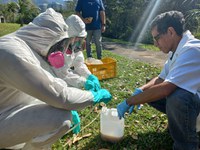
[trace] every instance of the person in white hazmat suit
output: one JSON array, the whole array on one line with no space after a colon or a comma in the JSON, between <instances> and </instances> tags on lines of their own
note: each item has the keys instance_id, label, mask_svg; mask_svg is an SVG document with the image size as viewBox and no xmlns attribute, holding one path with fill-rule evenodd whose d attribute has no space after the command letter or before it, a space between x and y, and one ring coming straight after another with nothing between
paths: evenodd
<instances>
[{"instance_id":1,"label":"person in white hazmat suit","mask_svg":"<svg viewBox=\"0 0 200 150\"><path fill-rule=\"evenodd\" d=\"M52 46L66 38L69 38L68 31L68 27L61 14L56 12L52 9L49 9L45 12L40 14L30 23L15 32L0 38L0 58L1 62L0 69L0 148L12 147L18 144L25 143L24 149L30 150L33 149L46 149L65 134L70 129L72 116L71 115L71 110L79 110L84 108L89 105L93 105L100 102L104 102L106 103L111 100L112 97L108 91L104 89L101 89L97 91L86 91L73 87L69 87L67 83L59 77L58 79L45 59L49 51Z\"/></svg>"},{"instance_id":2,"label":"person in white hazmat suit","mask_svg":"<svg viewBox=\"0 0 200 150\"><path fill-rule=\"evenodd\" d=\"M67 82L68 85L71 86L79 88L85 88L86 90L90 90L97 91L101 89L100 83L97 77L91 73L87 67L84 62L84 56L82 52L83 42L84 38L86 37L87 33L85 30L85 25L84 23L79 16L75 15L72 15L67 18L65 22L66 22L69 28L68 29L68 33L70 38L66 38L52 46L49 51L47 55L48 62L51 64L53 71L56 75L58 77L62 79ZM78 133L80 131L80 119L78 114L76 111L72 111L74 125L78 126L72 130L74 133ZM69 46L64 46L69 43Z\"/></svg>"},{"instance_id":3,"label":"person in white hazmat suit","mask_svg":"<svg viewBox=\"0 0 200 150\"><path fill-rule=\"evenodd\" d=\"M86 37L87 33L85 30L85 25L84 23L79 16L75 15L70 15L66 20L66 22L69 27L68 33L69 33L70 38L66 39L64 39L61 43L56 45L52 47L47 55L48 59L48 61L51 65L54 72L57 76L61 78L68 83L69 86L71 86L88 90L98 91L101 87L100 83L97 77L91 73L87 67L84 62L84 56L82 52L83 42L84 38ZM59 45L64 45L64 43L68 43L70 42L69 46L65 49Z\"/></svg>"}]
</instances>

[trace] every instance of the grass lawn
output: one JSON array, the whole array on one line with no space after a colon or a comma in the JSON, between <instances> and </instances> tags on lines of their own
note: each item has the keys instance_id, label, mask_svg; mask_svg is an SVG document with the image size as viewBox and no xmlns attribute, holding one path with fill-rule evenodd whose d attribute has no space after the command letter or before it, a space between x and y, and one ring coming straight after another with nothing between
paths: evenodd
<instances>
[{"instance_id":1,"label":"grass lawn","mask_svg":"<svg viewBox=\"0 0 200 150\"><path fill-rule=\"evenodd\" d=\"M20 24L8 23L0 23L0 37L7 34L15 31L20 28Z\"/></svg>"}]
</instances>

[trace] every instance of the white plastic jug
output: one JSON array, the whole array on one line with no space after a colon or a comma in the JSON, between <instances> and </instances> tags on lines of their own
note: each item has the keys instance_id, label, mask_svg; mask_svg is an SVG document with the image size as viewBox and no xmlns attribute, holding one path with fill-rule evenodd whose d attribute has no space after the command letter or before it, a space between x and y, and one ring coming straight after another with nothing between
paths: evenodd
<instances>
[{"instance_id":1,"label":"white plastic jug","mask_svg":"<svg viewBox=\"0 0 200 150\"><path fill-rule=\"evenodd\" d=\"M108 109L107 107L103 107L101 111L100 122L100 128L101 136L102 140L107 141L114 143L119 141L123 138L124 132L124 118L121 119L121 121L118 117L118 113L116 108L114 108Z\"/></svg>"}]
</instances>

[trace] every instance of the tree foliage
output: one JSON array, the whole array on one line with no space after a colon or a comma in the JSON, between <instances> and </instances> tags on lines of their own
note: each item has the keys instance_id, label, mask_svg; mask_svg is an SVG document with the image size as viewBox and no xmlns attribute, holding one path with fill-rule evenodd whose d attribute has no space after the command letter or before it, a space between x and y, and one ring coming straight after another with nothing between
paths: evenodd
<instances>
[{"instance_id":1,"label":"tree foliage","mask_svg":"<svg viewBox=\"0 0 200 150\"><path fill-rule=\"evenodd\" d=\"M18 23L22 24L21 25L22 27L24 23L26 24L32 21L39 13L39 9L33 4L31 0L18 0L19 9L18 12L19 16L18 14L19 19L18 17Z\"/></svg>"},{"instance_id":2,"label":"tree foliage","mask_svg":"<svg viewBox=\"0 0 200 150\"><path fill-rule=\"evenodd\" d=\"M39 13L39 9L33 4L31 0L19 0L16 2L10 2L6 4L0 4L0 15L4 15L6 19L6 22L16 22L21 24L21 27L24 23L26 24L33 20Z\"/></svg>"},{"instance_id":3,"label":"tree foliage","mask_svg":"<svg viewBox=\"0 0 200 150\"><path fill-rule=\"evenodd\" d=\"M150 9L149 12L146 12L153 1L156 2L155 0L104 0L105 8L106 8L107 24L107 29L106 33L103 34L106 36L112 38L127 40L130 40L132 35L135 33L133 37L132 38L133 41L136 41L143 27L152 11L156 11L155 12L153 17L163 12L169 11L172 10L176 10L180 11L186 16L187 20L186 20L188 25L186 26L192 31L199 32L199 28L197 27L200 25L199 16L199 12L200 14L199 8L200 0L175 0L177 1L171 0L156 0L161 2L160 3L156 10ZM151 43L153 42L149 31L148 28L147 28L142 40L143 42L147 43ZM143 15L146 13L148 15ZM138 26L139 23L139 28Z\"/></svg>"},{"instance_id":4,"label":"tree foliage","mask_svg":"<svg viewBox=\"0 0 200 150\"><path fill-rule=\"evenodd\" d=\"M10 20L10 22L15 22L16 20L16 13L17 13L19 8L18 4L15 3L15 2L11 2L7 4L6 7L7 11L7 15L5 16L7 16L7 20Z\"/></svg>"},{"instance_id":5,"label":"tree foliage","mask_svg":"<svg viewBox=\"0 0 200 150\"><path fill-rule=\"evenodd\" d=\"M196 33L200 33L200 25L199 27L200 23L200 4L196 6L198 6L198 8L190 10L186 13L186 27L190 29L192 31Z\"/></svg>"}]
</instances>

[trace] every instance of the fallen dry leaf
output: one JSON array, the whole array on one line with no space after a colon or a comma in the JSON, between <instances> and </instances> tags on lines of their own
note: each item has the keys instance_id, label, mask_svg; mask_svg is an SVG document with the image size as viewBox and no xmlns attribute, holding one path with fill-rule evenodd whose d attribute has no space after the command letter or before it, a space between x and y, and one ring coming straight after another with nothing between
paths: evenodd
<instances>
[{"instance_id":1,"label":"fallen dry leaf","mask_svg":"<svg viewBox=\"0 0 200 150\"><path fill-rule=\"evenodd\" d=\"M98 107L94 107L94 112L99 114L101 111Z\"/></svg>"},{"instance_id":2,"label":"fallen dry leaf","mask_svg":"<svg viewBox=\"0 0 200 150\"><path fill-rule=\"evenodd\" d=\"M73 141L72 142L73 144L84 138L85 138L89 137L93 134L90 133L86 134L82 136L77 135L73 137Z\"/></svg>"},{"instance_id":3,"label":"fallen dry leaf","mask_svg":"<svg viewBox=\"0 0 200 150\"><path fill-rule=\"evenodd\" d=\"M139 123L141 122L138 120L134 120L134 122L138 124Z\"/></svg>"},{"instance_id":4,"label":"fallen dry leaf","mask_svg":"<svg viewBox=\"0 0 200 150\"><path fill-rule=\"evenodd\" d=\"M89 137L93 134L89 133L84 135L81 137L85 138Z\"/></svg>"},{"instance_id":5,"label":"fallen dry leaf","mask_svg":"<svg viewBox=\"0 0 200 150\"><path fill-rule=\"evenodd\" d=\"M82 139L82 137L75 136L73 139L73 143L72 141L73 144L78 141Z\"/></svg>"},{"instance_id":6,"label":"fallen dry leaf","mask_svg":"<svg viewBox=\"0 0 200 150\"><path fill-rule=\"evenodd\" d=\"M94 107L94 112L97 112L98 114L98 108L96 107Z\"/></svg>"},{"instance_id":7,"label":"fallen dry leaf","mask_svg":"<svg viewBox=\"0 0 200 150\"><path fill-rule=\"evenodd\" d=\"M72 144L72 140L70 139L69 140L68 139L64 145L62 146L65 147L68 145L70 148Z\"/></svg>"},{"instance_id":8,"label":"fallen dry leaf","mask_svg":"<svg viewBox=\"0 0 200 150\"><path fill-rule=\"evenodd\" d=\"M102 102L100 104L101 108L102 107L106 106L106 104Z\"/></svg>"},{"instance_id":9,"label":"fallen dry leaf","mask_svg":"<svg viewBox=\"0 0 200 150\"><path fill-rule=\"evenodd\" d=\"M133 135L131 136L134 140L138 140L138 135Z\"/></svg>"}]
</instances>

